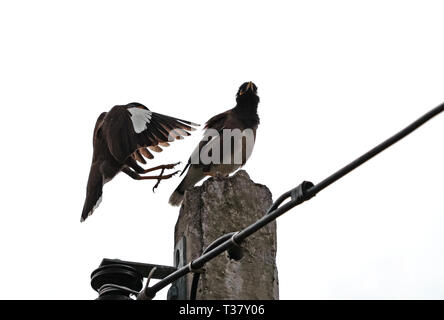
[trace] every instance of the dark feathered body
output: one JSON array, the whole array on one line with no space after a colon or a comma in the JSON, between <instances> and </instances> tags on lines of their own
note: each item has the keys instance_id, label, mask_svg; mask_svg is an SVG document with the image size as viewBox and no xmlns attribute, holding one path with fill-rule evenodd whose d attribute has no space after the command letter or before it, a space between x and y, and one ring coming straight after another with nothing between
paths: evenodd
<instances>
[{"instance_id":1,"label":"dark feathered body","mask_svg":"<svg viewBox=\"0 0 444 320\"><path fill-rule=\"evenodd\" d=\"M256 138L256 131L260 122L257 112L259 98L256 93L257 89L255 85L251 83L244 83L239 90L236 100L237 104L234 108L217 115L208 120L205 126L206 132L204 136L205 137L210 130L218 132L219 137L216 141L220 148L220 160L217 164L213 163L192 163L192 155L183 172L187 172L184 178L170 198L170 204L175 205L179 205L182 201L185 191L207 176L213 176L220 175L227 176L241 167L246 163L249 157L247 153L246 140L242 140L242 162L237 164L234 160L235 146L234 142L232 145L230 162L227 164L224 152L223 153L224 137L223 131L226 129L244 131L248 129L252 131L254 136L254 141ZM200 153L202 149L215 142L215 139L208 139L204 138L193 153Z\"/></svg>"},{"instance_id":2,"label":"dark feathered body","mask_svg":"<svg viewBox=\"0 0 444 320\"><path fill-rule=\"evenodd\" d=\"M108 112L102 113L97 120L94 131L93 144L93 157L87 187L87 191L81 221L85 220L94 210L100 204L103 185L115 177L119 172L123 171L135 179L139 179L138 174L147 171L138 166L136 161L146 163L144 157L150 159L154 157L148 149L157 152L163 151L159 146L168 146L171 141L189 135L188 131L193 131L193 123L152 112L140 103L131 103L127 105L119 105L114 107Z\"/></svg>"}]
</instances>

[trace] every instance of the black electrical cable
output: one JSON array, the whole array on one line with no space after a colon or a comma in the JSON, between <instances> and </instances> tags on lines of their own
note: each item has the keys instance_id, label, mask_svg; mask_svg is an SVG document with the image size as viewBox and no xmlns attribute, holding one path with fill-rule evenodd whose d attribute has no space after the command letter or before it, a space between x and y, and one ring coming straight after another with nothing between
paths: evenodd
<instances>
[{"instance_id":1,"label":"black electrical cable","mask_svg":"<svg viewBox=\"0 0 444 320\"><path fill-rule=\"evenodd\" d=\"M197 296L197 291L200 278L200 273L194 273L193 275L191 288L190 295L190 299L191 301L195 301Z\"/></svg>"},{"instance_id":2,"label":"black electrical cable","mask_svg":"<svg viewBox=\"0 0 444 320\"><path fill-rule=\"evenodd\" d=\"M352 162L325 179L316 185L314 185L310 182L305 181L297 187L285 193L275 201L268 211L266 215L251 225L237 233L224 235L217 240L218 244L207 248L200 257L193 261L187 266L181 268L168 276L151 287L145 289L145 296L153 299L157 292L178 279L203 267L208 262L235 245L240 243L248 237L281 215L298 205L312 198L318 193L367 161L397 142L440 113L444 111L444 102L430 111L393 136L386 140ZM284 204L284 201L290 198L292 199Z\"/></svg>"},{"instance_id":3,"label":"black electrical cable","mask_svg":"<svg viewBox=\"0 0 444 320\"><path fill-rule=\"evenodd\" d=\"M444 102L430 111L393 136L388 139L372 149L335 173L322 181L316 185L310 193L316 194L347 174L364 163L389 147L405 137L409 134L417 129L425 123L440 113L444 111Z\"/></svg>"},{"instance_id":4,"label":"black electrical cable","mask_svg":"<svg viewBox=\"0 0 444 320\"><path fill-rule=\"evenodd\" d=\"M236 233L237 232L233 232L233 233L226 234L220 237L211 243L203 252L203 254L205 254L209 251L218 246L227 240L231 239ZM190 292L190 300L194 301L196 298L197 294L198 284L200 277L200 273L196 271L193 275L192 284Z\"/></svg>"}]
</instances>

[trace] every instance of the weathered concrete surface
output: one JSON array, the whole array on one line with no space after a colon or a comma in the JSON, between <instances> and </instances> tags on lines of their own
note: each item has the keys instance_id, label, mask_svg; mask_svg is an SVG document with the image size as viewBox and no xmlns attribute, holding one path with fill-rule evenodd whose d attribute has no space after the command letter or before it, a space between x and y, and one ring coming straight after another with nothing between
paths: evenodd
<instances>
[{"instance_id":1,"label":"weathered concrete surface","mask_svg":"<svg viewBox=\"0 0 444 320\"><path fill-rule=\"evenodd\" d=\"M187 243L187 263L198 257L207 246L216 239L229 232L238 231L261 218L272 203L272 194L266 186L254 183L245 171L241 170L231 177L225 178L211 178L204 182L202 186L194 188L186 192L185 197L176 226L175 235L175 244L185 235ZM244 258L240 261L230 261L226 252L205 265L206 273L202 275L199 284L197 299L213 300L218 299L253 299L270 300L279 298L278 287L278 279L276 263L276 224L272 223L250 237L243 243L244 251ZM187 280L189 294L192 276L189 275Z\"/></svg>"}]
</instances>

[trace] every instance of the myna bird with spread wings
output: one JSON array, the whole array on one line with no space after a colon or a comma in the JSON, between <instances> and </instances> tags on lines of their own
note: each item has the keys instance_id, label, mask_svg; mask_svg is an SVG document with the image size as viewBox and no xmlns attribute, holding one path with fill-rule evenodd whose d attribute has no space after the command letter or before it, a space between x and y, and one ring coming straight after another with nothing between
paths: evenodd
<instances>
[{"instance_id":1,"label":"myna bird with spread wings","mask_svg":"<svg viewBox=\"0 0 444 320\"><path fill-rule=\"evenodd\" d=\"M260 100L257 94L257 86L252 82L245 82L240 87L236 96L236 106L232 109L217 115L210 119L206 124L204 137L194 151L187 164L182 174L186 172L185 177L170 197L169 203L174 206L179 206L184 198L185 191L193 186L207 176L227 176L243 166L247 161L251 155L256 137L256 131L260 121L257 111ZM203 159L202 155L208 155L207 159ZM229 135L224 135L227 131ZM251 139L246 139L248 135Z\"/></svg>"},{"instance_id":2,"label":"myna bird with spread wings","mask_svg":"<svg viewBox=\"0 0 444 320\"><path fill-rule=\"evenodd\" d=\"M173 141L190 135L189 131L196 130L192 127L199 126L194 123L153 112L140 103L131 103L127 105L117 105L108 112L102 113L98 118L94 129L93 146L93 157L87 185L86 198L81 217L81 222L91 215L101 202L103 185L111 180L121 171L136 180L158 180L153 190L157 187L161 180L171 178L176 172L167 175L163 175L164 170L174 168L177 164L163 165L148 169L142 168L137 162L147 164L144 158L153 159L153 154L149 151L161 152L163 147L167 147ZM145 174L156 170L161 170L160 175L152 176L141 176Z\"/></svg>"}]
</instances>

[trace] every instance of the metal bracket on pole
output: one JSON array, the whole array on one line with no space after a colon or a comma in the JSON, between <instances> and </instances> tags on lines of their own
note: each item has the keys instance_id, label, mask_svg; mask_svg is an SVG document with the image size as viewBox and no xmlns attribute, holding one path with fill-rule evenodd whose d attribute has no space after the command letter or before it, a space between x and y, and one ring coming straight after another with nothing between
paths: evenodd
<instances>
[{"instance_id":1,"label":"metal bracket on pole","mask_svg":"<svg viewBox=\"0 0 444 320\"><path fill-rule=\"evenodd\" d=\"M186 277L182 277L172 283L172 285L168 292L167 300L188 300L187 280ZM186 250L186 238L184 235L176 245L174 251L174 266L178 269L187 265Z\"/></svg>"}]
</instances>

